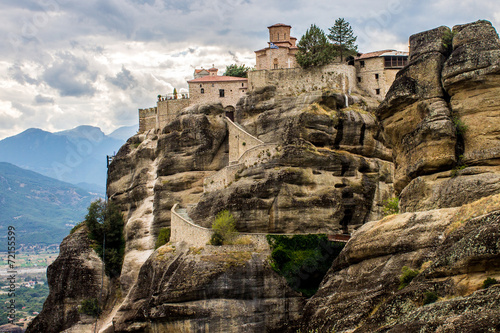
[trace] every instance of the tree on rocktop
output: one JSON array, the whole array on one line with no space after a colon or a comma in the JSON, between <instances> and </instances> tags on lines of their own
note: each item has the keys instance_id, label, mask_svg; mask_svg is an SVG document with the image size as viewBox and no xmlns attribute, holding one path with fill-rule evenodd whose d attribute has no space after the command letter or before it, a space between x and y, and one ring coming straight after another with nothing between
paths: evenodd
<instances>
[{"instance_id":1,"label":"tree on rocktop","mask_svg":"<svg viewBox=\"0 0 500 333\"><path fill-rule=\"evenodd\" d=\"M322 29L313 24L311 26L301 38L297 45L299 50L296 55L296 59L299 65L303 68L307 68L313 66L318 66L325 65L332 62L336 55L333 45L329 42L327 37Z\"/></svg>"},{"instance_id":2,"label":"tree on rocktop","mask_svg":"<svg viewBox=\"0 0 500 333\"><path fill-rule=\"evenodd\" d=\"M228 66L227 66L224 74L225 76L240 77L246 78L248 74L247 74L250 69L250 67L246 67L244 64L239 66L236 64L232 64Z\"/></svg>"},{"instance_id":3,"label":"tree on rocktop","mask_svg":"<svg viewBox=\"0 0 500 333\"><path fill-rule=\"evenodd\" d=\"M333 26L329 29L330 33L328 37L339 50L341 61L348 56L356 54L357 50L357 46L355 43L357 39L353 32L352 28L349 23L343 18L338 18L335 22Z\"/></svg>"}]
</instances>

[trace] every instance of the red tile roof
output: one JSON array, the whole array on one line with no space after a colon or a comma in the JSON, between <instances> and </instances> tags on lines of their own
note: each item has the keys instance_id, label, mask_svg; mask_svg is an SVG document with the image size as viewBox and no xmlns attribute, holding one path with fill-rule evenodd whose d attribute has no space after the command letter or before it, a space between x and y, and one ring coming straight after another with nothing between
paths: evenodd
<instances>
[{"instance_id":1,"label":"red tile roof","mask_svg":"<svg viewBox=\"0 0 500 333\"><path fill-rule=\"evenodd\" d=\"M188 81L186 82L191 83L200 83L219 82L242 81L246 81L249 79L245 78L238 77L224 76L205 76L200 78L199 78Z\"/></svg>"},{"instance_id":2,"label":"red tile roof","mask_svg":"<svg viewBox=\"0 0 500 333\"><path fill-rule=\"evenodd\" d=\"M288 27L292 28L290 27L292 26L281 23L278 23L273 25L272 25L268 27L268 29L274 27Z\"/></svg>"}]
</instances>

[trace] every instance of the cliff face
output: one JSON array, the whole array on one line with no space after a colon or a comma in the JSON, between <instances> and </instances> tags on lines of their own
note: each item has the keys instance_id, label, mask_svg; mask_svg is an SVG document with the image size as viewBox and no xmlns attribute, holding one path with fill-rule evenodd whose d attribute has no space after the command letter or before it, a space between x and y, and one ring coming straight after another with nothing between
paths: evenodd
<instances>
[{"instance_id":1,"label":"cliff face","mask_svg":"<svg viewBox=\"0 0 500 333\"><path fill-rule=\"evenodd\" d=\"M410 41L411 52L409 65L398 73L397 77L386 98L377 111L387 137L393 148L395 168L395 189L401 193L401 211L418 211L444 207L456 207L500 191L500 151L498 138L500 102L497 97L500 90L500 71L499 66L500 42L495 30L488 21L479 21L452 28L442 27L411 36Z\"/></svg>"},{"instance_id":2,"label":"cliff face","mask_svg":"<svg viewBox=\"0 0 500 333\"><path fill-rule=\"evenodd\" d=\"M120 308L115 318L114 332L195 332L207 330L215 332L282 332L294 327L300 316L305 300L299 294L290 289L284 280L273 271L267 262L268 252L257 252L250 246L192 248L171 245L162 247L151 256L142 267L137 283Z\"/></svg>"},{"instance_id":3,"label":"cliff face","mask_svg":"<svg viewBox=\"0 0 500 333\"><path fill-rule=\"evenodd\" d=\"M238 178L223 190L204 193L196 206L190 209L190 216L204 226L209 227L215 215L222 209L228 209L236 216L238 230L246 232L279 233L311 233L322 232L331 234L351 231L368 221L382 217L383 201L393 196L392 183L392 165L390 161L390 150L385 146L377 120L373 114L363 109L364 101L359 98L349 97L350 106L346 108L344 95L333 92L323 92L303 94L296 97L284 97L275 94L274 89L268 88L251 94L241 101L236 120L262 141L280 144L279 152L269 157L267 162L244 169L238 174Z\"/></svg>"},{"instance_id":4,"label":"cliff face","mask_svg":"<svg viewBox=\"0 0 500 333\"><path fill-rule=\"evenodd\" d=\"M399 74L382 105L373 113L372 101L356 95L347 96L334 91L320 91L291 96L278 95L274 86L253 92L239 102L234 120L262 142L276 144L276 149L239 170L227 185L204 192L204 180L229 164L230 137L221 106L197 105L189 108L160 131L135 135L121 148L109 169L108 196L120 206L125 216L126 249L117 298L106 296L107 304L99 325L100 332L241 332L294 332L300 327L306 331L369 332L447 332L479 330L499 330L498 285L482 290L481 283L488 277L500 278L500 217L499 122L498 81L500 42L490 23L481 21L449 29L442 27L412 36L410 62ZM188 239L153 250L160 228L170 226L170 209L176 203L184 206L194 223L209 228L217 212L227 208L236 218L239 232L284 233L355 233L332 266L316 295L307 301L288 287L285 280L271 269L268 262L269 251L252 246L190 247ZM83 228L66 238L60 256L48 272L64 272L67 282L49 273L51 293L41 315L34 322L29 332L57 332L69 328L84 331L89 320L76 312L83 297L96 294L101 263L90 248ZM382 218L383 201L394 196L394 188L400 195L400 209L405 213ZM399 289L403 266L419 271L410 284ZM431 292L439 301L424 306L424 298ZM91 267L86 271L82 259L90 258ZM86 293L75 287L75 282L87 289ZM74 274L86 272L83 280Z\"/></svg>"},{"instance_id":5,"label":"cliff face","mask_svg":"<svg viewBox=\"0 0 500 333\"><path fill-rule=\"evenodd\" d=\"M102 270L102 262L90 245L90 241L87 236L88 231L87 227L81 227L72 234L68 235L60 245L60 253L57 259L47 268L47 277L50 288L50 293L44 304L43 311L32 321L27 332L61 332L71 327L90 332L96 319L77 311L83 300L96 299L101 298ZM102 299L105 304L110 297L110 280L105 275Z\"/></svg>"},{"instance_id":6,"label":"cliff face","mask_svg":"<svg viewBox=\"0 0 500 333\"><path fill-rule=\"evenodd\" d=\"M483 281L489 277L498 279L500 275L500 206L498 134L500 129L498 98L493 97L500 89L498 58L498 36L489 22L479 21L450 29L442 27L410 37L411 57L409 65L399 73L387 97L377 110L386 135L393 148L395 167L395 187L400 193L400 208L408 213L388 217L366 224L355 233L323 281L319 291L306 305L303 323L305 329L342 332L445 332L498 331L500 327L498 304L499 286L482 289ZM406 288L400 282L404 265L419 272ZM437 303L426 304L428 294L437 297Z\"/></svg>"}]
</instances>

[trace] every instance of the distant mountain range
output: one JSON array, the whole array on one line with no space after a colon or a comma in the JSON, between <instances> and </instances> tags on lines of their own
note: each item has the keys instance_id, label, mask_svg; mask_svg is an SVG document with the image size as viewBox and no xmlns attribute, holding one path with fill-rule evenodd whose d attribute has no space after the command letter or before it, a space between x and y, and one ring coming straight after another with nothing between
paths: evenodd
<instances>
[{"instance_id":1,"label":"distant mountain range","mask_svg":"<svg viewBox=\"0 0 500 333\"><path fill-rule=\"evenodd\" d=\"M5 238L8 226L14 226L16 230L16 245L42 243L51 244L55 243L59 244L69 232L73 226L83 220L87 212L87 208L91 202L99 197L100 193L92 193L74 185L53 179L31 171L22 169L9 163L0 162L0 229L4 231L0 238Z\"/></svg>"},{"instance_id":2,"label":"distant mountain range","mask_svg":"<svg viewBox=\"0 0 500 333\"><path fill-rule=\"evenodd\" d=\"M0 162L8 162L24 169L31 170L52 178L78 185L88 190L104 193L106 178L106 155L113 155L125 142L128 138L136 133L138 126L132 126L122 127L106 136L98 127L86 126L80 126L70 130L52 133L39 129L31 128L17 135L0 140Z\"/></svg>"}]
</instances>

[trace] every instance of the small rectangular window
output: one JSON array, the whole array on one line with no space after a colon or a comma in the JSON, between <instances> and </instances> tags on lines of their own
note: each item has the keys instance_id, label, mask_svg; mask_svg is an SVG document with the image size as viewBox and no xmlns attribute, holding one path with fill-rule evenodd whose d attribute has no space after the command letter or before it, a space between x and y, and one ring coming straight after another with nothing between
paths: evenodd
<instances>
[{"instance_id":1,"label":"small rectangular window","mask_svg":"<svg viewBox=\"0 0 500 333\"><path fill-rule=\"evenodd\" d=\"M375 74L375 79L378 80L379 78L379 74Z\"/></svg>"},{"instance_id":2,"label":"small rectangular window","mask_svg":"<svg viewBox=\"0 0 500 333\"><path fill-rule=\"evenodd\" d=\"M219 97L225 97L224 94L224 89L219 89Z\"/></svg>"},{"instance_id":3,"label":"small rectangular window","mask_svg":"<svg viewBox=\"0 0 500 333\"><path fill-rule=\"evenodd\" d=\"M365 67L365 62L364 61L360 61L360 67Z\"/></svg>"},{"instance_id":4,"label":"small rectangular window","mask_svg":"<svg viewBox=\"0 0 500 333\"><path fill-rule=\"evenodd\" d=\"M363 82L362 81L362 78L361 77L357 77L358 84L359 83Z\"/></svg>"},{"instance_id":5,"label":"small rectangular window","mask_svg":"<svg viewBox=\"0 0 500 333\"><path fill-rule=\"evenodd\" d=\"M201 94L204 94L204 88L201 88Z\"/></svg>"},{"instance_id":6,"label":"small rectangular window","mask_svg":"<svg viewBox=\"0 0 500 333\"><path fill-rule=\"evenodd\" d=\"M375 89L376 95L380 95L380 89Z\"/></svg>"}]
</instances>

